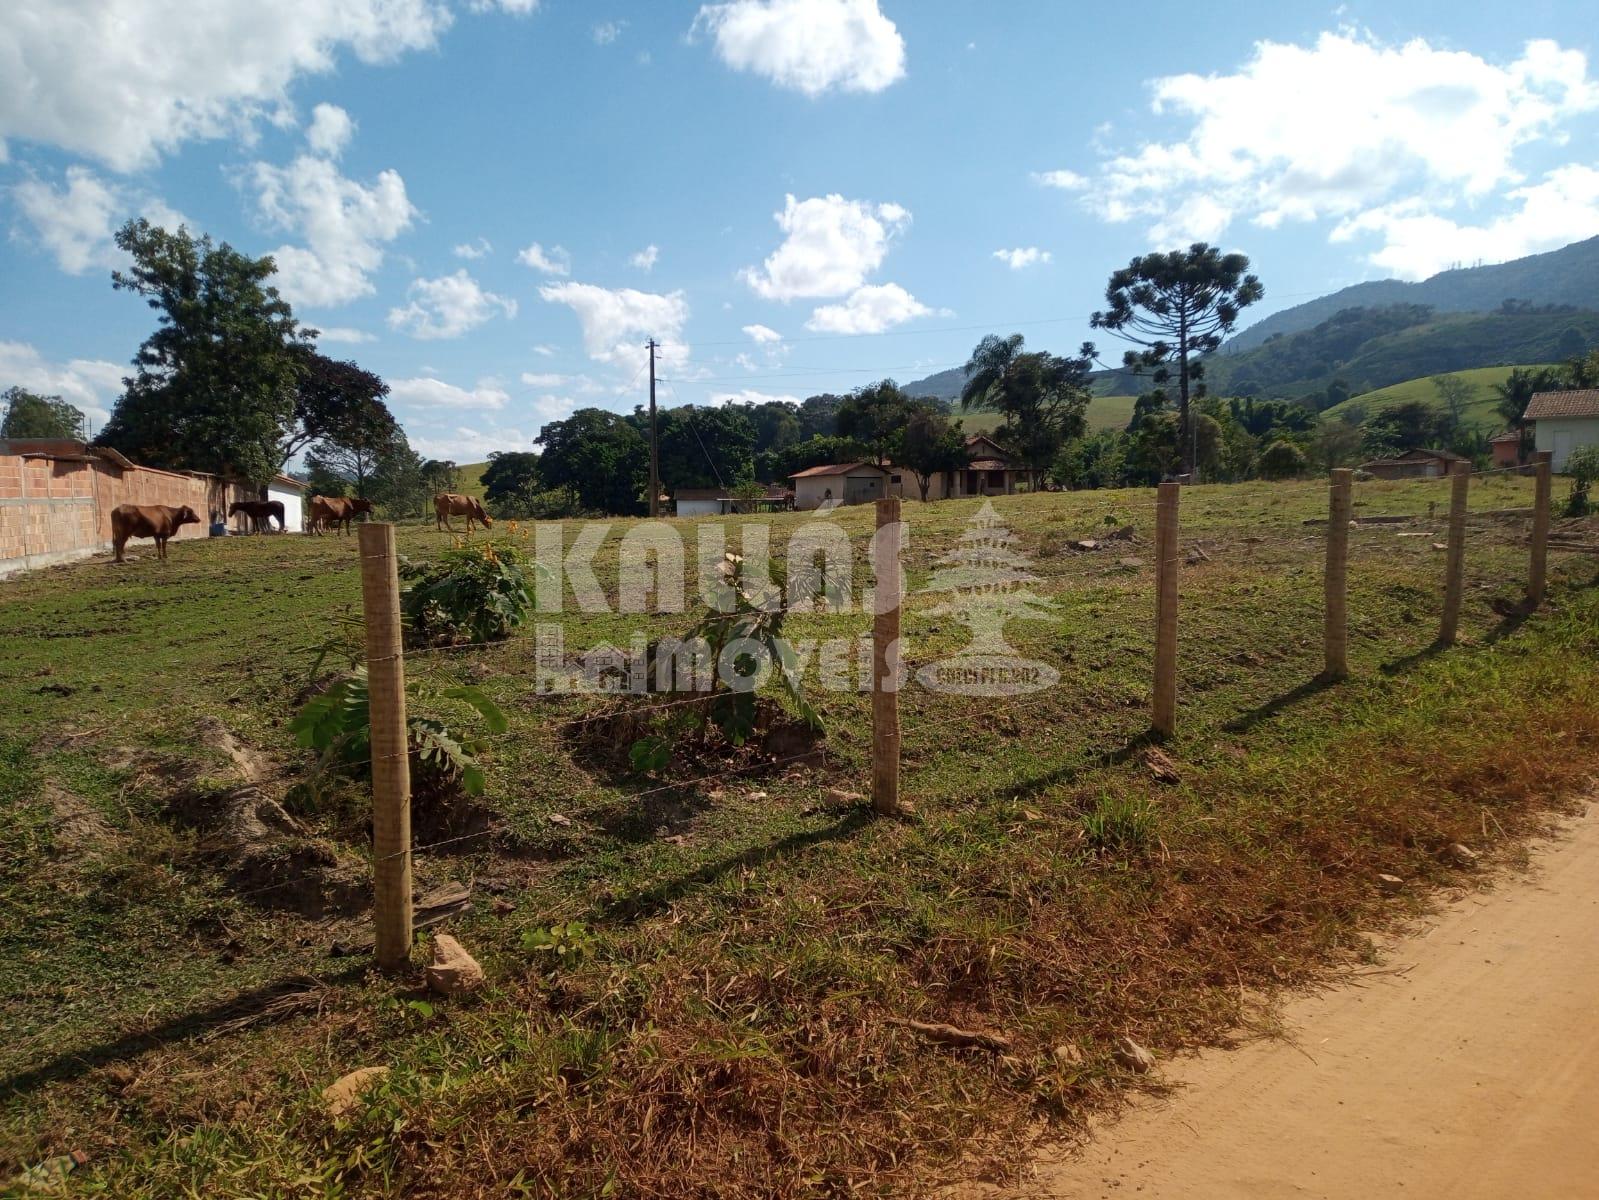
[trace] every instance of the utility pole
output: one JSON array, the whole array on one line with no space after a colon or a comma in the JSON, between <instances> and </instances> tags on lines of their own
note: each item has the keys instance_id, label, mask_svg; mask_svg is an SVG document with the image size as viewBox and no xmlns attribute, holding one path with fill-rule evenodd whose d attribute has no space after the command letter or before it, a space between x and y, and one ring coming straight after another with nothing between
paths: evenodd
<instances>
[{"instance_id":1,"label":"utility pole","mask_svg":"<svg viewBox=\"0 0 1599 1200\"><path fill-rule=\"evenodd\" d=\"M650 466L648 512L652 519L659 517L659 495L660 489L656 399L655 354L658 344L652 337L648 342L650 379L649 388L649 412Z\"/></svg>"}]
</instances>

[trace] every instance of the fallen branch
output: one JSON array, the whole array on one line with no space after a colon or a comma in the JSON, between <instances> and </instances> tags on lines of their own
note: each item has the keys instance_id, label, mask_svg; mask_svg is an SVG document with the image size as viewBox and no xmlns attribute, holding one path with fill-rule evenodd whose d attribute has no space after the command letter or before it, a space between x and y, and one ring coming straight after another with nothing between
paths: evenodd
<instances>
[{"instance_id":1,"label":"fallen branch","mask_svg":"<svg viewBox=\"0 0 1599 1200\"><path fill-rule=\"evenodd\" d=\"M967 1047L976 1047L996 1053L1007 1053L1013 1044L1010 1039L1001 1035L978 1031L965 1030L948 1024L924 1022L908 1018L890 1018L890 1023L910 1029L937 1043Z\"/></svg>"}]
</instances>

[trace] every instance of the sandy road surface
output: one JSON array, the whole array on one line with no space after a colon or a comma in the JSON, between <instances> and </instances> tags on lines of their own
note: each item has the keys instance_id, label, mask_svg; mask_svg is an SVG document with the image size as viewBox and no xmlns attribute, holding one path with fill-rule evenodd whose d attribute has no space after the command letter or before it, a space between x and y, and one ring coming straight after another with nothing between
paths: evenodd
<instances>
[{"instance_id":1,"label":"sandy road surface","mask_svg":"<svg viewBox=\"0 0 1599 1200\"><path fill-rule=\"evenodd\" d=\"M1065 1161L1039 1162L1032 1180L1009 1196L1157 1200L1404 1197L1408 1200L1594 1200L1599 1197L1599 809L1597 802L1559 840L1536 851L1533 875L1455 904L1423 932L1396 942L1385 964L1403 973L1366 976L1328 992L1291 1001L1282 1013L1292 1042L1263 1041L1166 1065L1166 1078L1182 1087L1169 1099L1141 1101L1121 1122L1097 1130L1094 1142Z\"/></svg>"}]
</instances>

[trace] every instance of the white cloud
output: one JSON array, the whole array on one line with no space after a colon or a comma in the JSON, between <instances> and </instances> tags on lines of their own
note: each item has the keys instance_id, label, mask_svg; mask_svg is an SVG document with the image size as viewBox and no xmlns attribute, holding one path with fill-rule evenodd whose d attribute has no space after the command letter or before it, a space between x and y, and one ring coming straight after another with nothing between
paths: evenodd
<instances>
[{"instance_id":1,"label":"white cloud","mask_svg":"<svg viewBox=\"0 0 1599 1200\"><path fill-rule=\"evenodd\" d=\"M1052 260L1052 252L1036 247L1020 247L1011 249L1000 249L993 252L992 257L1004 262L1013 270L1021 270L1033 265L1048 263Z\"/></svg>"},{"instance_id":2,"label":"white cloud","mask_svg":"<svg viewBox=\"0 0 1599 1200\"><path fill-rule=\"evenodd\" d=\"M1087 177L1071 170L1060 169L1048 171L1031 173L1033 181L1042 186L1068 191L1079 191L1088 187L1090 183Z\"/></svg>"},{"instance_id":3,"label":"white cloud","mask_svg":"<svg viewBox=\"0 0 1599 1200\"><path fill-rule=\"evenodd\" d=\"M780 86L815 96L834 88L845 91L880 92L905 75L905 46L895 24L881 13L877 0L735 0L701 6L692 30L709 32L721 61L736 70L755 72Z\"/></svg>"},{"instance_id":4,"label":"white cloud","mask_svg":"<svg viewBox=\"0 0 1599 1200\"><path fill-rule=\"evenodd\" d=\"M465 389L432 377L413 377L390 381L390 398L398 403L414 406L424 411L437 408L458 409L494 410L503 409L510 400L509 394L492 380L482 380L473 389Z\"/></svg>"},{"instance_id":5,"label":"white cloud","mask_svg":"<svg viewBox=\"0 0 1599 1200\"><path fill-rule=\"evenodd\" d=\"M1522 181L1514 156L1527 143L1563 137L1562 124L1599 106L1599 86L1589 79L1585 55L1545 40L1527 42L1519 57L1501 66L1468 52L1438 48L1419 38L1394 47L1354 32L1324 33L1310 47L1261 41L1248 62L1231 75L1164 77L1153 83L1153 111L1187 121L1187 134L1177 141L1148 143L1104 161L1086 203L1108 220L1149 219L1153 238L1165 243L1218 236L1239 218L1270 228L1290 220L1340 219L1396 202L1423 199L1435 208L1460 198L1479 203Z\"/></svg>"},{"instance_id":6,"label":"white cloud","mask_svg":"<svg viewBox=\"0 0 1599 1200\"><path fill-rule=\"evenodd\" d=\"M556 373L545 373L523 372L520 377L522 383L529 386L539 388L557 388L565 386L568 381L567 375Z\"/></svg>"},{"instance_id":7,"label":"white cloud","mask_svg":"<svg viewBox=\"0 0 1599 1200\"><path fill-rule=\"evenodd\" d=\"M61 269L73 275L93 269L124 265L126 258L113 244L114 231L125 218L136 214L174 231L187 220L154 197L137 195L116 184L106 182L87 167L71 166L65 172L65 187L58 188L33 176L23 180L11 189L21 215L28 221L38 242L52 253Z\"/></svg>"},{"instance_id":8,"label":"white cloud","mask_svg":"<svg viewBox=\"0 0 1599 1200\"><path fill-rule=\"evenodd\" d=\"M841 304L824 305L815 309L805 327L813 331L846 334L867 334L878 333L916 318L931 314L932 310L918 301L900 285L890 283L879 285L869 285L858 288Z\"/></svg>"},{"instance_id":9,"label":"white cloud","mask_svg":"<svg viewBox=\"0 0 1599 1200\"><path fill-rule=\"evenodd\" d=\"M592 38L597 45L607 45L617 40L628 24L627 20L612 20L596 24L592 30Z\"/></svg>"},{"instance_id":10,"label":"white cloud","mask_svg":"<svg viewBox=\"0 0 1599 1200\"><path fill-rule=\"evenodd\" d=\"M659 250L656 245L650 244L644 249L632 255L629 261L632 266L647 272L652 270L659 258Z\"/></svg>"},{"instance_id":11,"label":"white cloud","mask_svg":"<svg viewBox=\"0 0 1599 1200\"><path fill-rule=\"evenodd\" d=\"M783 336L779 332L759 323L743 326L742 331L758 345L768 345L783 342Z\"/></svg>"},{"instance_id":12,"label":"white cloud","mask_svg":"<svg viewBox=\"0 0 1599 1200\"><path fill-rule=\"evenodd\" d=\"M540 0L469 0L472 11L481 13L499 10L514 15L523 16L528 15L537 10Z\"/></svg>"},{"instance_id":13,"label":"white cloud","mask_svg":"<svg viewBox=\"0 0 1599 1200\"><path fill-rule=\"evenodd\" d=\"M409 303L403 308L392 308L387 318L390 326L423 340L458 337L488 322L500 311L509 318L517 313L516 302L483 289L464 268L452 274L431 279L414 279L407 292Z\"/></svg>"},{"instance_id":14,"label":"white cloud","mask_svg":"<svg viewBox=\"0 0 1599 1200\"><path fill-rule=\"evenodd\" d=\"M792 194L786 196L784 210L773 216L786 237L783 243L765 259L761 269L745 268L740 275L758 295L775 300L842 296L856 288L883 262L891 239L909 225L910 213L900 205L848 200L837 194L797 201Z\"/></svg>"},{"instance_id":15,"label":"white cloud","mask_svg":"<svg viewBox=\"0 0 1599 1200\"><path fill-rule=\"evenodd\" d=\"M452 252L457 257L469 260L477 260L485 257L492 251L492 246L486 238L480 237L474 241L455 245Z\"/></svg>"},{"instance_id":16,"label":"white cloud","mask_svg":"<svg viewBox=\"0 0 1599 1200\"><path fill-rule=\"evenodd\" d=\"M132 370L104 360L75 359L63 364L49 362L29 343L0 341L0 379L39 394L58 395L81 410L96 429L104 425L117 398L122 393L122 377Z\"/></svg>"},{"instance_id":17,"label":"white cloud","mask_svg":"<svg viewBox=\"0 0 1599 1200\"><path fill-rule=\"evenodd\" d=\"M268 6L256 0L207 0L203 7L166 0L8 0L0 31L0 147L10 138L47 144L100 160L120 172L146 167L185 141L244 132L261 113L287 109L289 86L298 76L330 72L345 50L368 64L390 61L409 51L433 46L451 20L450 8L436 0L280 0Z\"/></svg>"},{"instance_id":18,"label":"white cloud","mask_svg":"<svg viewBox=\"0 0 1599 1200\"><path fill-rule=\"evenodd\" d=\"M666 294L649 293L627 288L613 290L586 283L571 282L541 286L540 295L547 302L563 304L573 309L581 324L585 352L595 361L632 365L643 361L643 342L651 336L663 342L657 360L674 368L686 364L689 348L681 342L681 333L689 315L687 300L681 290Z\"/></svg>"},{"instance_id":19,"label":"white cloud","mask_svg":"<svg viewBox=\"0 0 1599 1200\"><path fill-rule=\"evenodd\" d=\"M551 247L547 252L539 242L535 242L518 253L517 260L527 266L550 275L564 277L570 274L570 257L566 250L559 245Z\"/></svg>"},{"instance_id":20,"label":"white cloud","mask_svg":"<svg viewBox=\"0 0 1599 1200\"><path fill-rule=\"evenodd\" d=\"M325 157L336 158L343 152L354 133L355 123L346 110L338 106L319 102L314 108L311 122L307 128L306 135L307 142L312 152Z\"/></svg>"},{"instance_id":21,"label":"white cloud","mask_svg":"<svg viewBox=\"0 0 1599 1200\"><path fill-rule=\"evenodd\" d=\"M555 347L545 344L538 344L533 347L534 353L544 357L553 357L557 352Z\"/></svg>"},{"instance_id":22,"label":"white cloud","mask_svg":"<svg viewBox=\"0 0 1599 1200\"><path fill-rule=\"evenodd\" d=\"M1462 224L1421 204L1403 202L1369 210L1340 223L1331 234L1333 242L1350 242L1365 234L1380 234L1384 244L1368 256L1372 263L1403 279L1422 279L1455 265L1469 265L1477 261L1499 262L1552 249L1599 234L1599 168L1570 163L1549 172L1541 183L1512 190L1507 197L1516 207L1480 224Z\"/></svg>"},{"instance_id":23,"label":"white cloud","mask_svg":"<svg viewBox=\"0 0 1599 1200\"><path fill-rule=\"evenodd\" d=\"M791 394L772 394L750 389L746 389L735 392L713 392L709 398L711 403L720 405L731 404L753 404L757 405L772 402L799 404L800 398Z\"/></svg>"},{"instance_id":24,"label":"white cloud","mask_svg":"<svg viewBox=\"0 0 1599 1200\"><path fill-rule=\"evenodd\" d=\"M424 458L453 461L459 464L483 462L494 452L531 449L533 435L515 427L491 426L485 429L457 425L440 431L412 424L407 427L408 440L415 451Z\"/></svg>"},{"instance_id":25,"label":"white cloud","mask_svg":"<svg viewBox=\"0 0 1599 1200\"><path fill-rule=\"evenodd\" d=\"M328 344L360 344L373 342L377 340L376 336L367 332L352 327L324 327L319 329L319 341Z\"/></svg>"},{"instance_id":26,"label":"white cloud","mask_svg":"<svg viewBox=\"0 0 1599 1200\"><path fill-rule=\"evenodd\" d=\"M408 228L417 214L407 196L403 178L393 170L382 171L370 187L343 176L331 160L307 154L299 156L285 168L257 161L250 167L245 181L254 185L260 214L269 225L297 233L305 239L306 246L285 245L272 252L277 266L277 287L293 304L313 307L341 305L374 292L369 276L383 265L383 246Z\"/></svg>"}]
</instances>

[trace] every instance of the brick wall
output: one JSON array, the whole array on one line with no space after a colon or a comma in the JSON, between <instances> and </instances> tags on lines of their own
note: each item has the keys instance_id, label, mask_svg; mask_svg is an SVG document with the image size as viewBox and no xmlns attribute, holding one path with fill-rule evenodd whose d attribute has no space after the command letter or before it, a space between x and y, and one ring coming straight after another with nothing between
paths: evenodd
<instances>
[{"instance_id":1,"label":"brick wall","mask_svg":"<svg viewBox=\"0 0 1599 1200\"><path fill-rule=\"evenodd\" d=\"M190 505L203 518L199 526L185 526L177 536L186 539L208 536L207 522L213 512L224 513L231 501L250 498L245 489L210 476L179 474L139 467L122 468L107 460L77 455L59 457L0 455L0 574L88 555L110 547L112 509L122 504Z\"/></svg>"}]
</instances>

